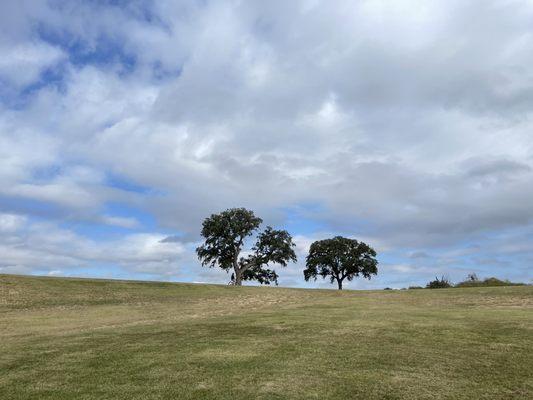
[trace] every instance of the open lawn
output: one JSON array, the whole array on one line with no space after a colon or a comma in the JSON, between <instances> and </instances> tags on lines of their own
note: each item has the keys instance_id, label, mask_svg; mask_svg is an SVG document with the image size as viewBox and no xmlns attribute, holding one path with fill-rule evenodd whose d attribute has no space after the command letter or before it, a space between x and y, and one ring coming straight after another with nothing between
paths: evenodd
<instances>
[{"instance_id":1,"label":"open lawn","mask_svg":"<svg viewBox=\"0 0 533 400\"><path fill-rule=\"evenodd\" d=\"M335 291L205 285L27 277L0 275L0 399L402 399L533 399L533 287L510 287L396 291Z\"/></svg>"}]
</instances>

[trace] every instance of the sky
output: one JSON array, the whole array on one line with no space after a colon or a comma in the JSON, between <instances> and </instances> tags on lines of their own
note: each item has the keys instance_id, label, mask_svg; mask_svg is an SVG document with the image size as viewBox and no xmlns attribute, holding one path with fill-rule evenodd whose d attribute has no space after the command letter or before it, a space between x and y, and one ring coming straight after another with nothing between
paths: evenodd
<instances>
[{"instance_id":1,"label":"sky","mask_svg":"<svg viewBox=\"0 0 533 400\"><path fill-rule=\"evenodd\" d=\"M226 272L201 267L195 254L203 218L230 207L248 207L274 228L287 229L294 237L299 262L278 270L280 286L335 288L327 281L305 282L302 275L307 251L313 241L341 235L365 241L378 251L379 275L371 280L356 279L345 287L361 289L422 285L439 275L457 282L471 273L533 284L533 0L358 1L346 0L245 1L175 0L1 0L0 11L0 273L220 283L229 282Z\"/></svg>"}]
</instances>

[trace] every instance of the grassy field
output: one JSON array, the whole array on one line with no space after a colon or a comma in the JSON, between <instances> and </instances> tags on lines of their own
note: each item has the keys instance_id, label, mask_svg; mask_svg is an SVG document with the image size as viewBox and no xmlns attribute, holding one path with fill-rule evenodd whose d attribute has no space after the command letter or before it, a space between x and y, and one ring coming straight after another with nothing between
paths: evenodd
<instances>
[{"instance_id":1,"label":"grassy field","mask_svg":"<svg viewBox=\"0 0 533 400\"><path fill-rule=\"evenodd\" d=\"M333 291L137 282L26 277L0 275L0 399L396 399L533 399L533 287L508 287L397 291Z\"/></svg>"}]
</instances>

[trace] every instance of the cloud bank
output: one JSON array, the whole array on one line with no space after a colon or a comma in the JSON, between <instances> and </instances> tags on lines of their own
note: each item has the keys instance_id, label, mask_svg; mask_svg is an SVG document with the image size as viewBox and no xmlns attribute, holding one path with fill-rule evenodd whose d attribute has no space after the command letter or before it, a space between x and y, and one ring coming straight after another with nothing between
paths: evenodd
<instances>
[{"instance_id":1,"label":"cloud bank","mask_svg":"<svg viewBox=\"0 0 533 400\"><path fill-rule=\"evenodd\" d=\"M444 273L457 280L470 272L526 281L532 280L533 242L533 71L533 3L525 0L508 1L438 2L398 1L392 5L377 1L244 1L6 1L0 5L0 239L2 254L0 272L13 272L226 282L226 275L200 268L193 255L203 217L235 205L252 208L270 224L288 229L296 236L301 261L312 240L339 234L360 238L377 247L381 263L380 276L371 282L352 282L351 287L407 286ZM303 286L302 262L281 272L281 285Z\"/></svg>"}]
</instances>

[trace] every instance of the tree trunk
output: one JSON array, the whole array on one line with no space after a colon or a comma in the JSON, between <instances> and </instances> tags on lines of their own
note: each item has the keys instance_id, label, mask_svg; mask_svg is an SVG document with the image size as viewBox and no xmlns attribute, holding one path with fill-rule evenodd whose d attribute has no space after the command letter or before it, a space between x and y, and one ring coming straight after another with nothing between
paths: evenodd
<instances>
[{"instance_id":1,"label":"tree trunk","mask_svg":"<svg viewBox=\"0 0 533 400\"><path fill-rule=\"evenodd\" d=\"M342 281L341 279L337 279L338 286L338 290L342 290Z\"/></svg>"},{"instance_id":2,"label":"tree trunk","mask_svg":"<svg viewBox=\"0 0 533 400\"><path fill-rule=\"evenodd\" d=\"M242 274L240 269L236 268L234 269L235 273L235 277L234 284L236 286L242 286Z\"/></svg>"}]
</instances>

